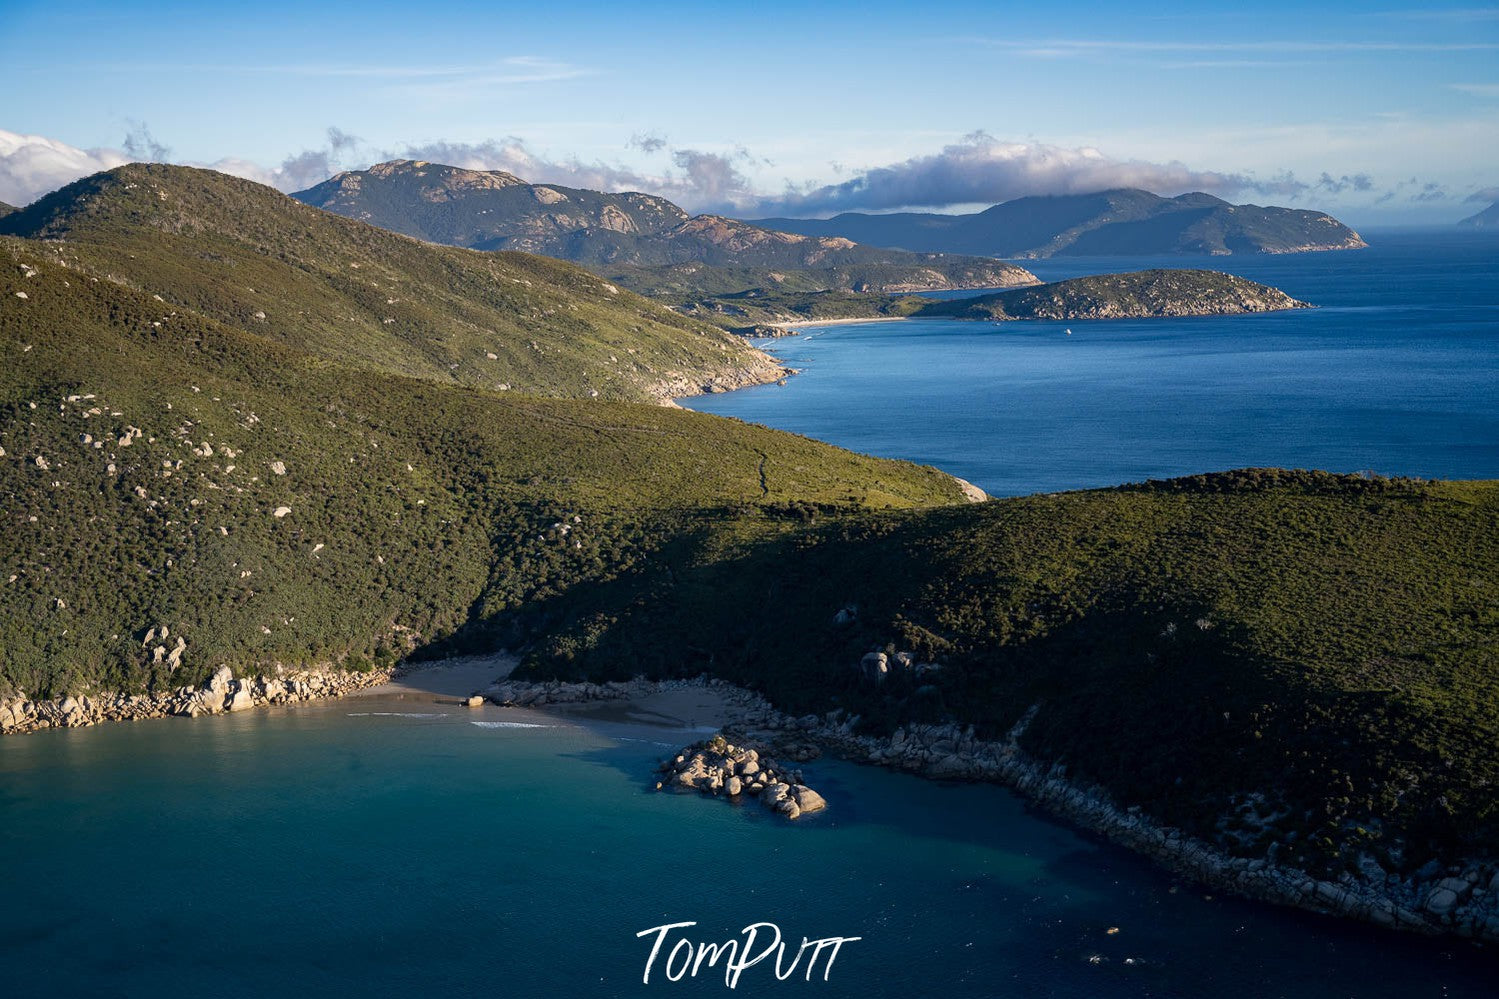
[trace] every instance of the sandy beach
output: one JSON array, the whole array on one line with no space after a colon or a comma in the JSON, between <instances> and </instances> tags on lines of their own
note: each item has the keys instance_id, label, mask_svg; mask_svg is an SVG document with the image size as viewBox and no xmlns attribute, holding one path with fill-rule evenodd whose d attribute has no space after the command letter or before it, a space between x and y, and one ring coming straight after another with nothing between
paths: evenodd
<instances>
[{"instance_id":1,"label":"sandy beach","mask_svg":"<svg viewBox=\"0 0 1499 999\"><path fill-rule=\"evenodd\" d=\"M552 705L537 709L583 724L590 722L644 725L691 731L716 731L731 720L730 706L722 690L703 686L695 686L690 688L663 690L621 700L597 701Z\"/></svg>"},{"instance_id":2,"label":"sandy beach","mask_svg":"<svg viewBox=\"0 0 1499 999\"><path fill-rule=\"evenodd\" d=\"M770 327L779 329L796 330L807 328L837 326L870 323L908 322L911 317L893 317L850 318L777 322L762 324Z\"/></svg>"},{"instance_id":3,"label":"sandy beach","mask_svg":"<svg viewBox=\"0 0 1499 999\"><path fill-rule=\"evenodd\" d=\"M527 710L562 718L574 723L631 724L690 731L715 731L731 719L730 706L722 689L698 685L677 689L658 690L625 699L554 704ZM456 704L508 677L518 663L518 657L501 652L492 654L454 658L413 669L386 683L361 689L350 697L393 697L418 703ZM483 710L500 710L487 705Z\"/></svg>"},{"instance_id":4,"label":"sandy beach","mask_svg":"<svg viewBox=\"0 0 1499 999\"><path fill-rule=\"evenodd\" d=\"M407 696L439 701L453 702L483 690L498 680L506 678L518 663L518 658L507 653L500 652L486 655L457 657L406 671L386 683L364 688L352 696Z\"/></svg>"}]
</instances>

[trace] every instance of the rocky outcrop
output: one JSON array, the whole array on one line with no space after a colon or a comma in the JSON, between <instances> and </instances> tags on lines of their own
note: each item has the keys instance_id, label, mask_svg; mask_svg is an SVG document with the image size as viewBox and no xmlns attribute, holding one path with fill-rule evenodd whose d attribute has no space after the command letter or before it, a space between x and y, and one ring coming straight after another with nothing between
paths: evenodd
<instances>
[{"instance_id":1,"label":"rocky outcrop","mask_svg":"<svg viewBox=\"0 0 1499 999\"><path fill-rule=\"evenodd\" d=\"M650 391L658 403L667 404L678 398L721 393L752 386L778 382L797 372L781 365L768 355L758 352L750 365L718 371L705 378L678 372L666 372Z\"/></svg>"},{"instance_id":2,"label":"rocky outcrop","mask_svg":"<svg viewBox=\"0 0 1499 999\"><path fill-rule=\"evenodd\" d=\"M202 687L186 686L163 692L136 694L114 693L70 696L52 700L31 700L24 698L0 703L0 734L15 734L51 728L84 727L108 721L122 721L173 716L196 717L200 715L236 712L260 706L290 704L346 694L390 679L390 671L354 673L331 669L287 669L277 665L271 673L236 679L228 666L221 666Z\"/></svg>"},{"instance_id":3,"label":"rocky outcrop","mask_svg":"<svg viewBox=\"0 0 1499 999\"><path fill-rule=\"evenodd\" d=\"M762 804L790 820L826 808L825 798L805 785L800 770L788 770L756 748L735 745L719 734L710 739L687 746L671 760L663 761L658 769L661 779L655 784L656 790L693 790L711 796L733 799L745 795L758 797Z\"/></svg>"}]
</instances>

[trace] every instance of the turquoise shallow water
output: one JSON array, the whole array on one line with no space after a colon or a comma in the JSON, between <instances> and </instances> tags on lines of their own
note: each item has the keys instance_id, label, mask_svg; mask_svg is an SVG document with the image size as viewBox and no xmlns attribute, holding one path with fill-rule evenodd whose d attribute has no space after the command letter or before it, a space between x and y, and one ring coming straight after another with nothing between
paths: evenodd
<instances>
[{"instance_id":1,"label":"turquoise shallow water","mask_svg":"<svg viewBox=\"0 0 1499 999\"><path fill-rule=\"evenodd\" d=\"M746 969L734 994L857 996L1488 996L1499 965L1474 948L1390 935L1180 887L1136 858L1029 813L1018 799L995 787L951 787L831 760L807 765L808 778L829 797L829 812L792 826L759 809L648 790L653 763L691 734L638 727L579 727L539 714L372 698L187 721L176 719L40 734L0 741L0 810L7 905L0 907L0 951L10 995L243 996L616 996L729 994L720 975L641 984L648 947L635 933L668 922L697 920L701 940L728 939L752 921L774 921L790 937L862 936L843 948L826 981L775 980L767 964Z\"/></svg>"},{"instance_id":2,"label":"turquoise shallow water","mask_svg":"<svg viewBox=\"0 0 1499 999\"><path fill-rule=\"evenodd\" d=\"M1368 250L1273 257L1046 260L1027 263L1044 280L1153 266L1218 268L1271 284L1319 309L1243 316L1132 321L976 323L916 321L815 328L767 344L769 350L803 372L783 387L769 386L683 401L692 408L790 430L867 453L931 463L1001 496L1070 489L1248 466L1304 467L1450 478L1499 478L1499 235L1393 232L1372 234Z\"/></svg>"}]
</instances>

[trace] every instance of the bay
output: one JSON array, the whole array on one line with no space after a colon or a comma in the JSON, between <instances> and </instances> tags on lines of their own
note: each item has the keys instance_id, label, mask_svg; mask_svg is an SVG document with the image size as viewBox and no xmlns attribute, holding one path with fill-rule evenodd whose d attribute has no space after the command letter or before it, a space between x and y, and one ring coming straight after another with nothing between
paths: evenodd
<instances>
[{"instance_id":1,"label":"bay","mask_svg":"<svg viewBox=\"0 0 1499 999\"><path fill-rule=\"evenodd\" d=\"M1491 994L1492 960L1470 945L1421 939L1237 900L1177 883L1136 857L1030 813L1019 799L995 786L950 786L828 759L805 765L808 780L829 798L828 811L791 825L761 808L651 790L652 765L695 733L628 724L576 724L548 714L491 708L470 711L410 698L367 698L190 720L172 719L41 733L0 742L0 796L8 904L0 909L0 940L8 995L237 996L616 996L728 994L721 966L672 983L658 964L648 985L641 982L650 948L636 933L671 922L695 921L694 941L727 941L752 922L774 922L789 939L852 936L831 967L777 981L769 962L746 970L734 994L850 996L1474 996Z\"/></svg>"},{"instance_id":2,"label":"bay","mask_svg":"<svg viewBox=\"0 0 1499 999\"><path fill-rule=\"evenodd\" d=\"M1295 255L1209 258L1059 258L1026 263L1043 280L1158 266L1217 268L1273 285L1319 308L1242 316L1100 321L979 323L923 320L817 327L763 345L802 372L787 383L683 400L691 408L790 430L859 451L934 465L1001 496L1084 488L1249 466L1275 466L1448 478L1499 478L1499 239L1492 234L1396 231L1372 234L1368 250Z\"/></svg>"}]
</instances>

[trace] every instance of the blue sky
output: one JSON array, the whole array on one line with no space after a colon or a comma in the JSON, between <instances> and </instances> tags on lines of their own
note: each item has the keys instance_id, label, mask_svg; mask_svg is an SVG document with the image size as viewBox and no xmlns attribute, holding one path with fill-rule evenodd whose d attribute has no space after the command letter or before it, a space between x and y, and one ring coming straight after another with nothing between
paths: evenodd
<instances>
[{"instance_id":1,"label":"blue sky","mask_svg":"<svg viewBox=\"0 0 1499 999\"><path fill-rule=\"evenodd\" d=\"M1499 5L1440 6L1253 2L1217 12L1200 4L926 3L690 5L460 3L254 4L230 11L206 4L0 1L0 185L0 200L24 200L84 172L130 157L216 165L293 190L335 170L402 154L512 170L534 180L659 191L697 209L804 214L913 207L931 210L1128 183L1167 193L1202 188L1235 200L1329 209L1356 224L1453 221L1499 188Z\"/></svg>"}]
</instances>

